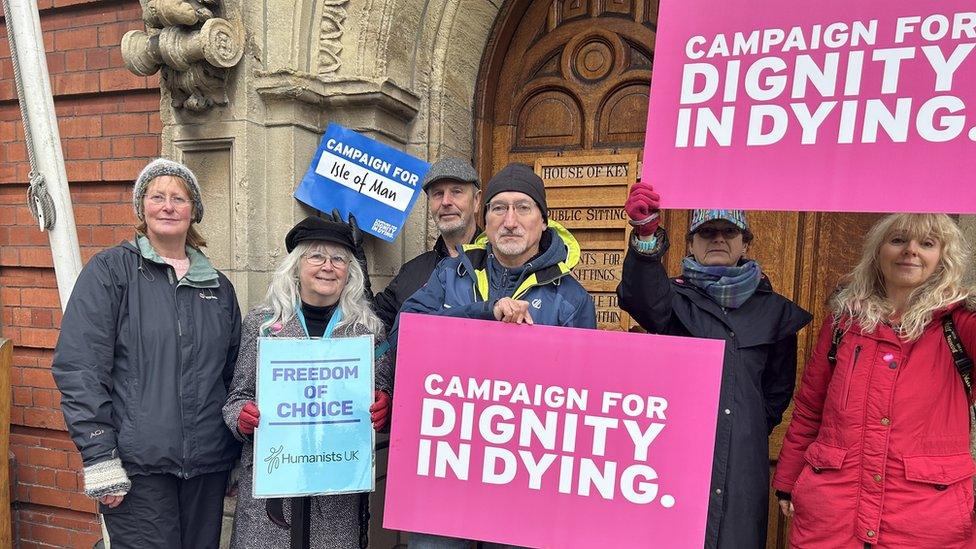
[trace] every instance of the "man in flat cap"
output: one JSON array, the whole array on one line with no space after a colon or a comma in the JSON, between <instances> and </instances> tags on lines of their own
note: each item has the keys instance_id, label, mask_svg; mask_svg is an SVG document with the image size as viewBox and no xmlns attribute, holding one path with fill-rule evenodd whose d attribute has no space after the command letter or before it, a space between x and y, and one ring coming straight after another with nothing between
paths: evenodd
<instances>
[{"instance_id":1,"label":"man in flat cap","mask_svg":"<svg viewBox=\"0 0 976 549\"><path fill-rule=\"evenodd\" d=\"M440 234L432 250L424 253L404 264L397 275L384 290L375 296L376 312L389 331L402 304L427 281L437 264L445 258L458 256L457 247L472 242L478 231L476 216L481 195L477 173L468 161L455 157L445 157L434 163L425 176L421 187L427 193L429 213Z\"/></svg>"}]
</instances>

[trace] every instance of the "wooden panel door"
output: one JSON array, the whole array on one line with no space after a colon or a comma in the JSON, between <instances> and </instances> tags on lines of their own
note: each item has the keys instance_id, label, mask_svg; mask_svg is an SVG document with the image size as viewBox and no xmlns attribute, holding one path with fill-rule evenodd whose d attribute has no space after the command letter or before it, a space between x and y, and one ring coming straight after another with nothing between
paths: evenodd
<instances>
[{"instance_id":1,"label":"wooden panel door","mask_svg":"<svg viewBox=\"0 0 976 549\"><path fill-rule=\"evenodd\" d=\"M658 0L516 0L506 2L497 20L483 58L476 95L475 161L484 181L509 162L517 161L537 166L540 158L559 156L592 156L611 153L634 153L641 159L649 89L653 69ZM750 251L779 291L816 315L813 325L801 333L800 369L824 316L826 300L859 255L861 237L878 216L872 215L777 212L748 212L749 221L757 237ZM601 197L593 198L593 186L561 184L546 187L550 202L564 206L589 201L622 206L627 187L606 187ZM577 223L572 230L584 248L598 248L612 242L624 242L626 227L595 224L590 227ZM666 211L662 221L672 234L673 247L666 262L671 273L678 272L688 225L688 211ZM768 547L786 547L787 526L778 513L771 512ZM770 442L770 465L774 467L790 411L783 424L774 433ZM612 292L602 288L592 293L604 307L616 307ZM771 499L770 510L777 508Z\"/></svg>"}]
</instances>

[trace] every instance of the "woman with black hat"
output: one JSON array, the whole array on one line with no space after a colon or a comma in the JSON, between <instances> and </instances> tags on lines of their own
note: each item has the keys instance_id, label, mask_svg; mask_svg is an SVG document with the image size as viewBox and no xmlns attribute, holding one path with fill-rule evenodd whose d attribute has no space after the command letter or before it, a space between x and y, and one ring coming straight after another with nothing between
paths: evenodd
<instances>
[{"instance_id":1,"label":"woman with black hat","mask_svg":"<svg viewBox=\"0 0 976 549\"><path fill-rule=\"evenodd\" d=\"M284 240L288 253L274 273L264 302L248 313L243 322L240 355L227 401L223 408L225 422L236 438L244 442L238 500L231 543L231 547L286 547L289 543L289 530L271 523L265 501L252 498L253 445L252 436L260 421L260 413L255 403L255 391L258 337L353 337L371 334L379 341L384 338L382 322L373 311L366 290L364 269L353 256L354 243L351 228L346 224L309 216L292 228ZM368 529L368 514L365 510L366 493L311 497L311 547L344 548L364 546ZM388 355L377 356L375 367L376 401L370 410L374 428L380 430L387 424L393 383L392 367Z\"/></svg>"},{"instance_id":2,"label":"woman with black hat","mask_svg":"<svg viewBox=\"0 0 976 549\"><path fill-rule=\"evenodd\" d=\"M240 311L233 286L225 276L214 268L201 250L206 243L195 227L204 216L198 179L184 164L159 158L144 167L133 187L133 205L139 222L133 239L95 255L80 273L67 306L51 370L60 390L65 421L82 456L85 493L98 501L111 545L116 548L218 548L226 480L239 454L239 443L225 430L219 409L225 400L240 341Z\"/></svg>"}]
</instances>

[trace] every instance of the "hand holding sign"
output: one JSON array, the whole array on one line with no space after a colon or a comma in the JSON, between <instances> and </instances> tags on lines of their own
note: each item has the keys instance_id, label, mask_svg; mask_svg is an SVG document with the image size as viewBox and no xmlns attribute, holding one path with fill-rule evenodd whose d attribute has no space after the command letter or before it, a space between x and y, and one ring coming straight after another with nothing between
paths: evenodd
<instances>
[{"instance_id":1,"label":"hand holding sign","mask_svg":"<svg viewBox=\"0 0 976 549\"><path fill-rule=\"evenodd\" d=\"M249 436L253 435L255 429L259 425L260 413L256 405L253 401L249 401L244 405L238 418L238 429L239 433L245 436Z\"/></svg>"},{"instance_id":2,"label":"hand holding sign","mask_svg":"<svg viewBox=\"0 0 976 549\"><path fill-rule=\"evenodd\" d=\"M631 189L625 204L625 209L635 230L639 236L649 236L657 230L659 223L660 195L655 191L650 183L638 181Z\"/></svg>"},{"instance_id":3,"label":"hand holding sign","mask_svg":"<svg viewBox=\"0 0 976 549\"><path fill-rule=\"evenodd\" d=\"M374 392L374 402L369 409L374 430L380 431L387 426L391 402L390 396L386 392L378 390Z\"/></svg>"},{"instance_id":4,"label":"hand holding sign","mask_svg":"<svg viewBox=\"0 0 976 549\"><path fill-rule=\"evenodd\" d=\"M526 301L522 300L517 300L507 297L498 300L493 308L493 312L495 319L506 323L522 324L523 323L531 325L534 323L531 316L529 309L530 304Z\"/></svg>"}]
</instances>

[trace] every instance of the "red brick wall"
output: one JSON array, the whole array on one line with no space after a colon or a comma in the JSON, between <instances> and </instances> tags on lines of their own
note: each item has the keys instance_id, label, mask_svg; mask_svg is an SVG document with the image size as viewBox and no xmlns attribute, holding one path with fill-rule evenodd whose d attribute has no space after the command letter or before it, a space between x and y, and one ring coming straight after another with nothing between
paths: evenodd
<instances>
[{"instance_id":1,"label":"red brick wall","mask_svg":"<svg viewBox=\"0 0 976 549\"><path fill-rule=\"evenodd\" d=\"M47 235L39 232L25 205L28 166L5 30L0 29L0 335L15 341L12 385L11 448L17 459L12 474L15 500L13 512L15 548L64 547L90 548L101 536L92 501L81 493L80 458L65 430L60 408L60 397L50 373L52 350L57 340L61 311ZM139 1L40 0L41 22L78 233L83 259L132 235L131 182L144 164L160 153L159 79L134 76L123 67L119 44L125 31L144 28Z\"/></svg>"}]
</instances>

